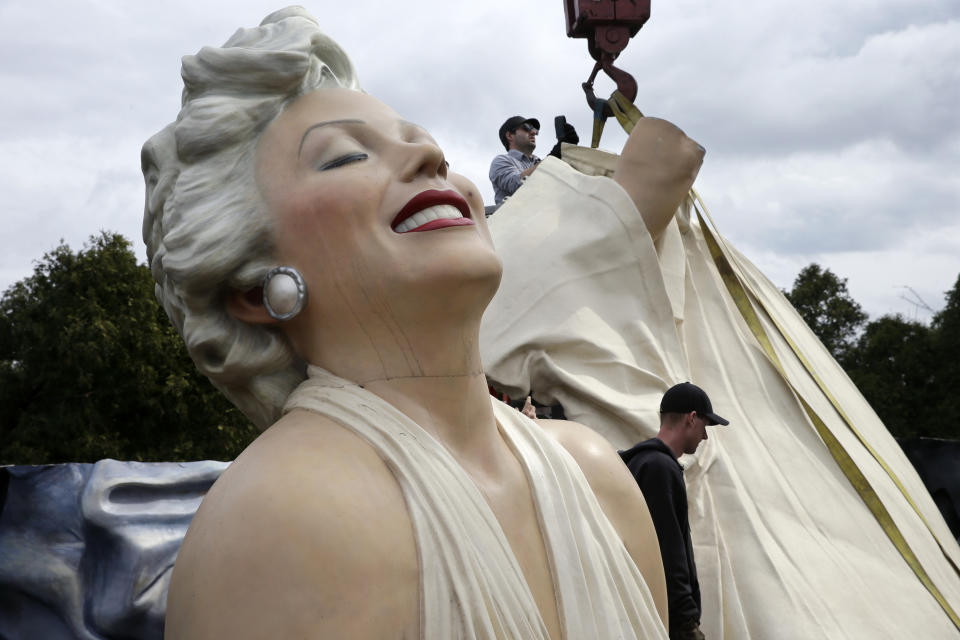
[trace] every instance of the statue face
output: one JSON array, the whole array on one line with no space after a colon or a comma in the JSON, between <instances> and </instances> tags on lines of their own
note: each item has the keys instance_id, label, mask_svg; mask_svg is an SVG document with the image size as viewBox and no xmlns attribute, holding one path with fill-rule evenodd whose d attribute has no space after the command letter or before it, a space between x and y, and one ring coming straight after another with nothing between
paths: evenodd
<instances>
[{"instance_id":1,"label":"statue face","mask_svg":"<svg viewBox=\"0 0 960 640\"><path fill-rule=\"evenodd\" d=\"M390 315L394 321L409 320L438 296L455 296L472 282L485 292L481 312L498 285L501 267L486 227L482 200L476 187L467 179L449 171L442 152L425 129L402 119L395 111L367 94L341 89L326 89L307 94L294 101L265 131L256 150L257 183L273 222L279 263L294 266L304 275L311 299L307 306L326 327L341 313L362 324L367 317Z\"/></svg>"}]
</instances>

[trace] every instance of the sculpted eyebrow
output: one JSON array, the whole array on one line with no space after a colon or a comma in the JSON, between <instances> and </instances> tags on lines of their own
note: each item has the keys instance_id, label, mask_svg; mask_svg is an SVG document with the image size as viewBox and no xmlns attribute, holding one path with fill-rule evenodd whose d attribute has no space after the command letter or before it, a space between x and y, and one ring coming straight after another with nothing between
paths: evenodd
<instances>
[{"instance_id":1,"label":"sculpted eyebrow","mask_svg":"<svg viewBox=\"0 0 960 640\"><path fill-rule=\"evenodd\" d=\"M348 124L365 124L364 121L357 119L339 119L337 120L325 121L313 125L307 128L301 139L298 150L298 159L299 157L306 138L309 133L315 129L329 125Z\"/></svg>"}]
</instances>

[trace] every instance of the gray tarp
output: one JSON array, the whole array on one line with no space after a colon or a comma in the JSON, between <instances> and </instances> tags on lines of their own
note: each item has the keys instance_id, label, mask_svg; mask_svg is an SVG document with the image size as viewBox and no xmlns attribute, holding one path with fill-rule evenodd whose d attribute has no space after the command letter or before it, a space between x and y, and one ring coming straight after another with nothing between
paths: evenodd
<instances>
[{"instance_id":1,"label":"gray tarp","mask_svg":"<svg viewBox=\"0 0 960 640\"><path fill-rule=\"evenodd\" d=\"M187 527L207 490L227 465L222 462L144 463L104 460L94 464L7 467L0 470L9 482L0 518L0 638L12 640L97 640L108 638L162 639L167 590L172 566Z\"/></svg>"}]
</instances>

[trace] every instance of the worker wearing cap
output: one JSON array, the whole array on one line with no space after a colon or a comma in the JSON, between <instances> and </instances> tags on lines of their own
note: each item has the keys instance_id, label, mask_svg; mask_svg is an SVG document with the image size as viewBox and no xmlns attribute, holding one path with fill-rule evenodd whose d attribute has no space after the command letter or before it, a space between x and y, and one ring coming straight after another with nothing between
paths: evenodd
<instances>
[{"instance_id":1,"label":"worker wearing cap","mask_svg":"<svg viewBox=\"0 0 960 640\"><path fill-rule=\"evenodd\" d=\"M713 413L710 400L702 389L685 381L669 389L662 398L660 409L660 428L656 437L639 443L619 454L635 477L645 498L657 533L665 575L668 595L669 633L671 640L701 640L705 637L700 630L701 600L689 524L687 498L682 466L677 462L681 455L694 453L702 441L707 439L706 426L730 424L727 420Z\"/></svg>"},{"instance_id":2,"label":"worker wearing cap","mask_svg":"<svg viewBox=\"0 0 960 640\"><path fill-rule=\"evenodd\" d=\"M499 138L507 153L498 155L492 161L489 172L489 178L494 188L495 204L500 205L504 199L512 195L535 169L541 159L533 155L536 144L536 137L540 129L540 124L537 119L514 116L507 119L499 129Z\"/></svg>"}]
</instances>

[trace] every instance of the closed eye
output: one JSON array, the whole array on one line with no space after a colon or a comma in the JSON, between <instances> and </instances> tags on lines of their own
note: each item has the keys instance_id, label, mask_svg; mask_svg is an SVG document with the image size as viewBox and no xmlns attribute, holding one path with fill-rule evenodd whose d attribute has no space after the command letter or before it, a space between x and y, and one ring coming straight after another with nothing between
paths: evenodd
<instances>
[{"instance_id":1,"label":"closed eye","mask_svg":"<svg viewBox=\"0 0 960 640\"><path fill-rule=\"evenodd\" d=\"M369 156L365 153L353 153L337 158L318 167L319 172L337 168L351 163L366 160Z\"/></svg>"}]
</instances>

